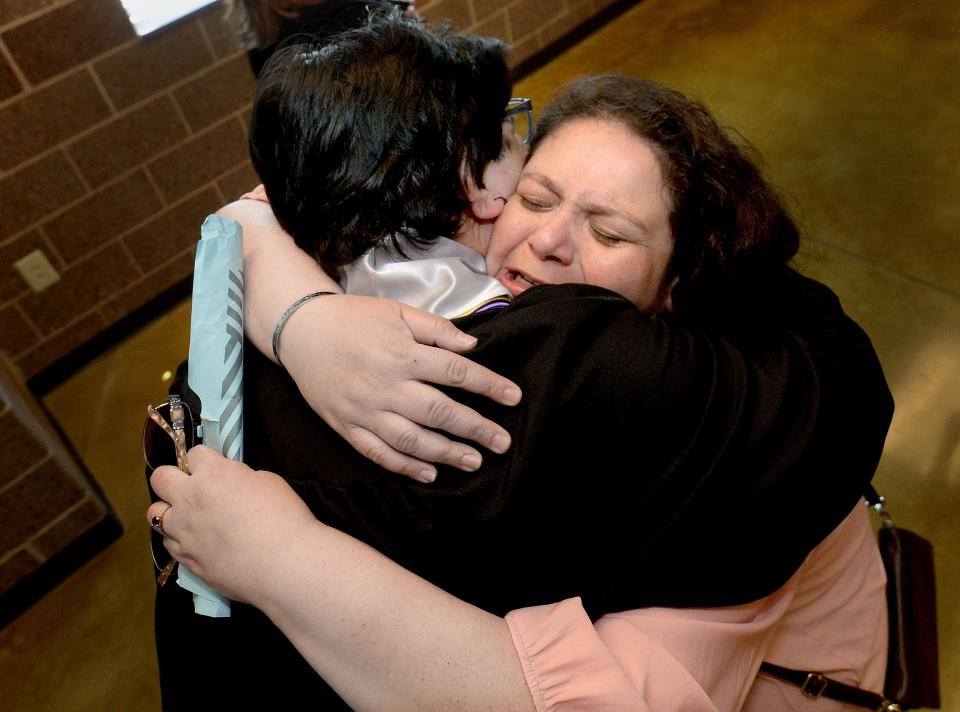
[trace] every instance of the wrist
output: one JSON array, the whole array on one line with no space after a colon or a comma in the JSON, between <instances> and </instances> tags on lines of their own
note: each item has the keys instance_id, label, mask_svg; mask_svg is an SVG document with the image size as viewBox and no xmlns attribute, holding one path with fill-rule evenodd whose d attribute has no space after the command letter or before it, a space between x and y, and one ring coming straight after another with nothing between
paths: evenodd
<instances>
[{"instance_id":1,"label":"wrist","mask_svg":"<svg viewBox=\"0 0 960 712\"><path fill-rule=\"evenodd\" d=\"M277 620L276 616L296 616L298 592L316 590L318 576L324 578L328 568L323 545L328 527L310 515L309 519L299 520L284 528L282 540L277 540L278 549L263 550L265 555L260 563L256 577L249 581L248 602L261 610L273 620ZM285 552L283 556L277 556L275 552L281 549Z\"/></svg>"},{"instance_id":2,"label":"wrist","mask_svg":"<svg viewBox=\"0 0 960 712\"><path fill-rule=\"evenodd\" d=\"M294 301L281 313L276 322L272 336L272 349L274 358L278 364L283 365L279 352L280 340L286 325L290 318L299 310L307 304L312 301L319 298L333 295L335 292L327 291L314 291L299 298Z\"/></svg>"}]
</instances>

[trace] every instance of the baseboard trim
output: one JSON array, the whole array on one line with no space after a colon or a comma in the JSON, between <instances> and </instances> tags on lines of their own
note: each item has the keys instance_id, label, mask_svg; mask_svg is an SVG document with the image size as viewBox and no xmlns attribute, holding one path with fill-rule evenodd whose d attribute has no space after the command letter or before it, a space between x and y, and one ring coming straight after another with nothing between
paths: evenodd
<instances>
[{"instance_id":1,"label":"baseboard trim","mask_svg":"<svg viewBox=\"0 0 960 712\"><path fill-rule=\"evenodd\" d=\"M193 276L192 274L173 285L143 305L110 326L54 363L27 379L27 385L31 392L41 398L80 370L91 361L123 341L192 295Z\"/></svg>"},{"instance_id":2,"label":"baseboard trim","mask_svg":"<svg viewBox=\"0 0 960 712\"><path fill-rule=\"evenodd\" d=\"M526 59L517 64L513 71L514 80L520 80L531 74L554 59L577 43L584 39L615 19L643 0L617 0L583 23Z\"/></svg>"},{"instance_id":3,"label":"baseboard trim","mask_svg":"<svg viewBox=\"0 0 960 712\"><path fill-rule=\"evenodd\" d=\"M7 625L92 558L121 536L124 528L111 512L106 512L105 517L30 574L15 584L0 596L0 630Z\"/></svg>"}]
</instances>

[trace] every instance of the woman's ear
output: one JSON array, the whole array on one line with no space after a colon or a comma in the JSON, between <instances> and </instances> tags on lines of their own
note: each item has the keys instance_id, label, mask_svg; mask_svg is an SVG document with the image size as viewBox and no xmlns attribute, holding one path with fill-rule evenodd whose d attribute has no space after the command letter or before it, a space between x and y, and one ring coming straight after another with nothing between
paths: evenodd
<instances>
[{"instance_id":1,"label":"woman's ear","mask_svg":"<svg viewBox=\"0 0 960 712\"><path fill-rule=\"evenodd\" d=\"M679 276L674 276L665 287L661 303L661 311L665 313L672 313L673 309L672 294L679 281Z\"/></svg>"},{"instance_id":2,"label":"woman's ear","mask_svg":"<svg viewBox=\"0 0 960 712\"><path fill-rule=\"evenodd\" d=\"M472 216L476 221L489 221L494 220L501 214L506 203L506 197L493 195L489 189L478 187L471 172L464 163L461 168L461 177L466 195L469 202Z\"/></svg>"}]
</instances>

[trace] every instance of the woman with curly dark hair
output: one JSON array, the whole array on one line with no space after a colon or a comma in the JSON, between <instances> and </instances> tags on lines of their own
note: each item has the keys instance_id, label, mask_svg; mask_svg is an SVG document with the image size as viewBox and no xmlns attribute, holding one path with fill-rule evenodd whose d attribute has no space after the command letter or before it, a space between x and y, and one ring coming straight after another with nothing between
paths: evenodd
<instances>
[{"instance_id":1,"label":"woman with curly dark hair","mask_svg":"<svg viewBox=\"0 0 960 712\"><path fill-rule=\"evenodd\" d=\"M736 299L757 280L765 280L789 262L799 247L799 233L776 192L762 177L747 148L734 142L702 106L669 88L650 81L618 75L598 75L569 83L556 95L540 119L531 152L557 130L576 120L580 126L591 120L617 124L651 145L669 201L669 229L672 247L668 270L671 310L688 317L717 318L723 314L724 301ZM493 246L487 260L495 263L500 257ZM497 232L505 232L511 220L501 222Z\"/></svg>"},{"instance_id":2,"label":"woman with curly dark hair","mask_svg":"<svg viewBox=\"0 0 960 712\"><path fill-rule=\"evenodd\" d=\"M296 449L279 439L270 444L271 465L289 480L223 460L202 447L191 452L192 479L169 467L156 470L153 485L170 504L163 518L169 551L221 590L261 608L315 668L352 707L372 709L802 709L804 694L757 675L762 662L825 672L854 685L879 688L885 660L883 574L860 497L876 468L893 405L868 339L843 313L829 290L796 274L786 264L797 249L797 231L777 197L745 154L699 105L655 83L614 75L584 78L565 87L545 112L517 189L494 227L487 266L516 298L510 308L459 323L482 341L473 357L524 386L524 401L514 409L491 409L478 399L471 404L501 420L514 438L510 452L489 456L475 476L442 469L432 485L389 478L342 446L318 418ZM324 297L285 339L283 360L301 388L321 399L339 373L311 383L309 360L333 368L326 340L363 322L349 297ZM293 382L278 369L268 384L283 408L249 415L254 430L279 418L310 420Z\"/></svg>"}]
</instances>

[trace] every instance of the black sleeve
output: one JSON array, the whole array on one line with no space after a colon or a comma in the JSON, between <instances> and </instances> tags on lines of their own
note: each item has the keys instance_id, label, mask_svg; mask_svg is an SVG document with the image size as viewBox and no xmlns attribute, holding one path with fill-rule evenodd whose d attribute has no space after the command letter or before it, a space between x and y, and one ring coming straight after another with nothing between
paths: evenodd
<instances>
[{"instance_id":1,"label":"black sleeve","mask_svg":"<svg viewBox=\"0 0 960 712\"><path fill-rule=\"evenodd\" d=\"M482 340L473 357L524 387L524 403L512 409L468 396L469 404L503 424L515 439L506 456L486 455L483 469L471 475L444 469L433 485L420 485L380 470L356 454L312 414L284 373L248 349L245 414L248 463L284 474L319 518L362 539L449 592L496 613L579 594L591 616L648 605L695 606L731 605L757 599L782 585L809 552L853 507L876 467L892 411L890 395L868 338L842 311L836 298L825 287L788 271L743 318L693 328L676 320L641 314L631 304L603 289L572 285L532 289L496 318L462 323Z\"/></svg>"}]
</instances>

